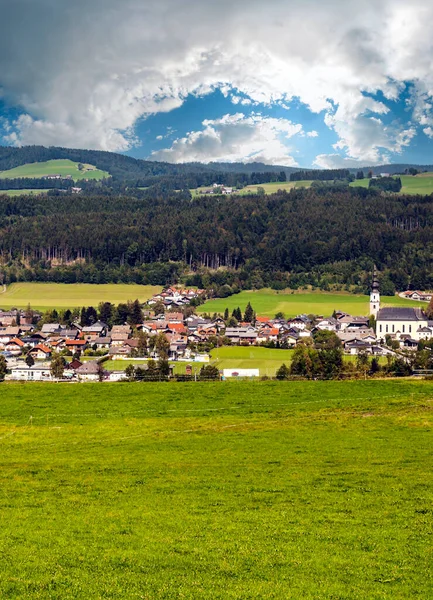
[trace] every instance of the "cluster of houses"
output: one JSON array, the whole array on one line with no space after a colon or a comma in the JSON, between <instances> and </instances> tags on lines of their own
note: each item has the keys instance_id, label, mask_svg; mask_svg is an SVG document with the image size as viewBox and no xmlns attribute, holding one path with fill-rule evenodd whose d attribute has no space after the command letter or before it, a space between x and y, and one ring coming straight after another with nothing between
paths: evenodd
<instances>
[{"instance_id":1,"label":"cluster of houses","mask_svg":"<svg viewBox=\"0 0 433 600\"><path fill-rule=\"evenodd\" d=\"M430 302L433 296L433 293L416 290L412 291L411 290L404 292L400 295L404 298L411 300L421 301L426 302Z\"/></svg>"},{"instance_id":2,"label":"cluster of houses","mask_svg":"<svg viewBox=\"0 0 433 600\"><path fill-rule=\"evenodd\" d=\"M164 289L161 293L155 295L146 303L151 307L152 307L162 302L165 310L182 309L182 308L190 305L194 300L203 299L205 295L205 290L201 289L179 289L175 287L169 287Z\"/></svg>"},{"instance_id":3,"label":"cluster of houses","mask_svg":"<svg viewBox=\"0 0 433 600\"><path fill-rule=\"evenodd\" d=\"M45 323L38 329L34 324L34 316L26 311L0 311L0 350L10 363L11 378L21 380L51 380L50 361L60 353L69 360L63 376L72 380L118 380L124 378L124 369L117 371L104 371L103 360L143 359L143 367L147 369L147 358L159 359L158 344L150 343L152 337L158 335L165 339L165 350L170 361L207 362L211 359L204 349L218 345L264 345L282 348L293 348L311 338L319 331L332 331L338 336L346 353L356 355L362 352L377 356L395 353L386 342L396 341L401 349L417 349L419 341L433 339L433 324L421 308L401 307L380 308L379 284L375 279L370 299L370 314L376 318L376 329L371 328L369 317L354 316L339 310L330 317L317 317L312 321L306 314L287 319L256 316L254 323L242 322L230 327L222 317L206 318L180 309L190 304L193 298L201 298L205 291L167 288L148 302L150 307L162 304L164 309L158 314L151 310L144 311L144 321L133 329L129 324L114 325L110 328L106 323L98 321L86 327L74 322L70 327L55 323ZM96 358L88 361L82 360L86 349Z\"/></svg>"},{"instance_id":4,"label":"cluster of houses","mask_svg":"<svg viewBox=\"0 0 433 600\"><path fill-rule=\"evenodd\" d=\"M237 190L231 187L229 187L217 184L218 183L213 183L211 187L209 188L200 189L198 190L199 194L208 195L216 194L219 195L230 195L236 192L237 192Z\"/></svg>"}]
</instances>

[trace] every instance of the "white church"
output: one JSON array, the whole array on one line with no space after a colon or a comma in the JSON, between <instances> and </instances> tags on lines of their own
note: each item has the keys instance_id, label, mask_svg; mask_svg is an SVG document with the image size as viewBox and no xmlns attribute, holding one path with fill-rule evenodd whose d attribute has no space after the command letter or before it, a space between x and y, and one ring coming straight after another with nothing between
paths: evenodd
<instances>
[{"instance_id":1,"label":"white church","mask_svg":"<svg viewBox=\"0 0 433 600\"><path fill-rule=\"evenodd\" d=\"M376 335L378 340L384 340L387 335L397 340L411 339L417 342L421 340L429 339L433 337L433 321L429 321L425 313L421 308L406 307L388 307L380 308L380 292L376 269L374 270L372 290L370 296L370 314L374 316L376 320Z\"/></svg>"}]
</instances>

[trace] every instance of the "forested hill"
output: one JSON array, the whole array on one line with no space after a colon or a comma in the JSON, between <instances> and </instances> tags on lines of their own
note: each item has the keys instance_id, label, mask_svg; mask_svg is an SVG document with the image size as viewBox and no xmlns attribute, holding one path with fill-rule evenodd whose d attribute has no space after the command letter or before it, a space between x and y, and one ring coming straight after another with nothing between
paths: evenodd
<instances>
[{"instance_id":1,"label":"forested hill","mask_svg":"<svg viewBox=\"0 0 433 600\"><path fill-rule=\"evenodd\" d=\"M87 196L33 197L2 198L0 202L0 262L7 281L23 280L86 281L96 282L121 281L148 282L146 265L164 265L171 269L160 275L163 279L174 272L170 265L177 264L190 271L200 273L204 270L220 284L238 287L294 287L310 283L324 287L332 283L359 284L368 280L374 262L381 270L383 291L405 290L410 278L412 285L420 289L433 289L433 197L384 195L375 191L359 188L339 190L309 188L277 193L267 197L248 195L238 197L198 198L192 200L189 192L144 195L140 197L91 195ZM167 283L167 280L151 280L150 283Z\"/></svg>"},{"instance_id":2,"label":"forested hill","mask_svg":"<svg viewBox=\"0 0 433 600\"><path fill-rule=\"evenodd\" d=\"M300 172L300 168L289 167L259 163L227 163L223 162L175 164L137 159L121 154L103 151L64 148L60 147L26 146L20 148L0 146L0 171L8 170L25 164L58 159L69 159L78 163L91 164L103 171L107 171L114 178L119 181L132 180L150 180L143 182L147 185L153 183L149 178L178 178L201 175L221 174L225 173L250 175L254 173L277 173L284 172L288 180L291 173ZM411 168L415 168L421 171L433 171L433 165L412 165L400 164L398 165L384 165L369 167L352 168L347 170L354 174L361 168L366 173L370 171L375 175L385 172L392 174L397 173L402 173Z\"/></svg>"},{"instance_id":3,"label":"forested hill","mask_svg":"<svg viewBox=\"0 0 433 600\"><path fill-rule=\"evenodd\" d=\"M18 148L0 146L0 171L8 170L25 164L58 159L69 159L78 163L92 164L100 170L109 172L115 179L120 180L185 176L206 173L229 173L250 174L254 172L269 172L278 173L283 170L287 176L298 169L279 166L273 166L260 163L211 163L207 164L197 163L175 164L137 159L121 154L95 150L74 149L58 147L26 146Z\"/></svg>"}]
</instances>

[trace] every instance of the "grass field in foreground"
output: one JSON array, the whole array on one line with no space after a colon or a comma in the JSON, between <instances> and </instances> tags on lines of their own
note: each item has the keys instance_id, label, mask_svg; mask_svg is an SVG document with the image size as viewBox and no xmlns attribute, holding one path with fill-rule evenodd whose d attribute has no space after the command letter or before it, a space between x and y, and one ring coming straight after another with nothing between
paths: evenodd
<instances>
[{"instance_id":1,"label":"grass field in foreground","mask_svg":"<svg viewBox=\"0 0 433 600\"><path fill-rule=\"evenodd\" d=\"M127 599L292 599L399 600L431 598L432 583L433 488L428 474L433 471L432 437L432 383L405 381L348 382L136 384L2 384L0 408L0 517L0 598L86 600L93 598Z\"/></svg>"},{"instance_id":2,"label":"grass field in foreground","mask_svg":"<svg viewBox=\"0 0 433 600\"><path fill-rule=\"evenodd\" d=\"M0 179L11 178L9 179L22 178L40 178L44 176L58 174L64 176L71 175L74 180L87 179L94 179L98 180L106 177L110 177L109 173L102 171L91 165L84 164L84 168L81 172L78 168L79 163L66 159L57 159L44 162L30 163L8 170L0 172Z\"/></svg>"},{"instance_id":3,"label":"grass field in foreground","mask_svg":"<svg viewBox=\"0 0 433 600\"><path fill-rule=\"evenodd\" d=\"M46 283L25 283L15 283L7 287L6 292L0 294L0 307L5 309L15 307L24 308L30 303L33 309L42 310L68 308L87 306L97 306L100 301L109 301L115 304L137 299L143 302L162 290L160 286L146 286L131 284L68 284Z\"/></svg>"},{"instance_id":4,"label":"grass field in foreground","mask_svg":"<svg viewBox=\"0 0 433 600\"><path fill-rule=\"evenodd\" d=\"M358 295L339 293L316 292L310 293L292 293L288 290L279 292L268 289L254 291L245 291L227 298L210 300L197 309L202 313L223 313L227 306L230 312L240 306L242 313L249 301L259 316L274 317L277 312L283 312L287 318L302 314L316 314L330 317L334 310L341 310L354 315L367 315L369 311L369 297L364 295ZM425 306L425 304L396 297L382 297L381 306Z\"/></svg>"}]
</instances>

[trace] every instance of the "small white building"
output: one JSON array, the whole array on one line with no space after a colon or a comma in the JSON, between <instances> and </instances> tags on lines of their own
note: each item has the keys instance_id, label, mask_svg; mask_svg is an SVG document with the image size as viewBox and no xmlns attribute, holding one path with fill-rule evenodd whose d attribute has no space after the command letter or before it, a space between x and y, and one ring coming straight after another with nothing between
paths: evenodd
<instances>
[{"instance_id":1,"label":"small white building","mask_svg":"<svg viewBox=\"0 0 433 600\"><path fill-rule=\"evenodd\" d=\"M260 373L259 369L224 369L223 374L224 378L244 378L259 377Z\"/></svg>"},{"instance_id":2,"label":"small white building","mask_svg":"<svg viewBox=\"0 0 433 600\"><path fill-rule=\"evenodd\" d=\"M18 381L49 381L53 379L51 375L50 366L43 366L35 365L30 367L25 364L12 368L11 373L11 379Z\"/></svg>"},{"instance_id":3,"label":"small white building","mask_svg":"<svg viewBox=\"0 0 433 600\"><path fill-rule=\"evenodd\" d=\"M75 371L77 376L80 381L99 381L100 373L100 365L95 361L90 361L84 363L79 367Z\"/></svg>"}]
</instances>

